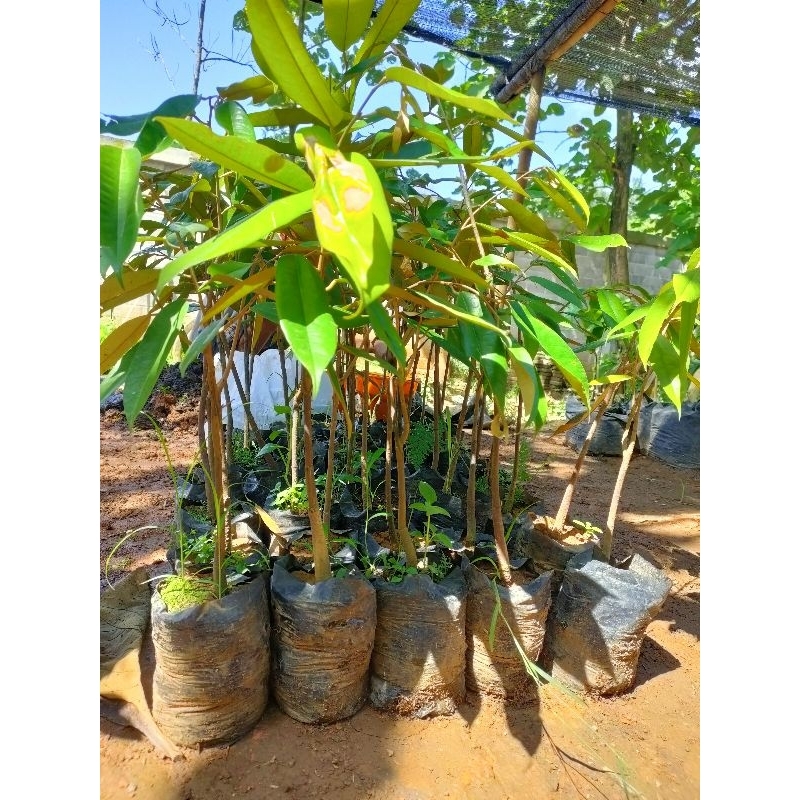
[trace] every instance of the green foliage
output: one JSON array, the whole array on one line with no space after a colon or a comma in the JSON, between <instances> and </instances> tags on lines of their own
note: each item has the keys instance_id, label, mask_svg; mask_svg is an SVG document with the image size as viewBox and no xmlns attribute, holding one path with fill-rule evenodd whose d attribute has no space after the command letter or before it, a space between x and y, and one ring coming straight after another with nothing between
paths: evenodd
<instances>
[{"instance_id":1,"label":"green foliage","mask_svg":"<svg viewBox=\"0 0 800 800\"><path fill-rule=\"evenodd\" d=\"M234 429L231 433L231 441L233 462L246 470L254 470L259 464L259 460L258 456L264 452L264 447L258 452L252 440L246 447L244 441L244 432L238 429Z\"/></svg>"},{"instance_id":2,"label":"green foliage","mask_svg":"<svg viewBox=\"0 0 800 800\"><path fill-rule=\"evenodd\" d=\"M307 515L309 511L307 488L303 482L299 482L278 492L274 502L274 507L280 510L287 510L296 515Z\"/></svg>"},{"instance_id":3,"label":"green foliage","mask_svg":"<svg viewBox=\"0 0 800 800\"><path fill-rule=\"evenodd\" d=\"M116 323L112 318L105 316L101 316L100 321L100 340L101 345L109 335L113 332L116 327Z\"/></svg>"},{"instance_id":4,"label":"green foliage","mask_svg":"<svg viewBox=\"0 0 800 800\"><path fill-rule=\"evenodd\" d=\"M158 592L166 607L168 612L175 612L187 609L211 600L215 597L213 582L211 580L192 575L170 575L163 579L158 587Z\"/></svg>"}]
</instances>

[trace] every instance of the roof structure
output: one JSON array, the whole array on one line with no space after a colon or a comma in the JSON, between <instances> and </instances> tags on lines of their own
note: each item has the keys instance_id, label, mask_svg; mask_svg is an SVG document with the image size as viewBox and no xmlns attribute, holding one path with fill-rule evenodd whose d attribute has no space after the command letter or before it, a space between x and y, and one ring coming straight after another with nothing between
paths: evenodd
<instances>
[{"instance_id":1,"label":"roof structure","mask_svg":"<svg viewBox=\"0 0 800 800\"><path fill-rule=\"evenodd\" d=\"M536 72L545 67L543 94L624 108L690 125L699 125L699 0L422 0L406 30L411 35L446 46L495 66L499 72L491 91L497 101L504 104L526 90Z\"/></svg>"}]
</instances>

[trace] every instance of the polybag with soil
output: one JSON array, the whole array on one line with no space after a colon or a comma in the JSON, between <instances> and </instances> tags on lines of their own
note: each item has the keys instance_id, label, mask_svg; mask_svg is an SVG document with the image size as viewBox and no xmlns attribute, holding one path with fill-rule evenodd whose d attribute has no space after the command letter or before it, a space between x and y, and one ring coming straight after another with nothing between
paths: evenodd
<instances>
[{"instance_id":1,"label":"polybag with soil","mask_svg":"<svg viewBox=\"0 0 800 800\"><path fill-rule=\"evenodd\" d=\"M153 715L160 729L176 744L189 746L231 743L242 737L258 722L267 706L269 694L270 646L269 640L268 577L263 572L247 583L235 587L221 599L208 601L181 611L169 612L157 590L152 593L151 622L156 661L153 681Z\"/></svg>"},{"instance_id":2,"label":"polybag with soil","mask_svg":"<svg viewBox=\"0 0 800 800\"><path fill-rule=\"evenodd\" d=\"M346 719L356 713L365 703L368 695L369 667L376 626L376 600L374 587L359 574L329 579L317 584L310 582L311 576L301 571L292 555L276 560L272 581L273 657L273 684L275 700L285 714L303 723L330 723Z\"/></svg>"},{"instance_id":3,"label":"polybag with soil","mask_svg":"<svg viewBox=\"0 0 800 800\"><path fill-rule=\"evenodd\" d=\"M528 673L514 639L531 662L537 662L545 639L547 615L551 605L550 584L553 572L547 572L527 582L508 586L496 585L497 593L487 575L464 558L462 564L468 587L466 626L466 685L469 690L502 699L511 704L520 704L536 699L535 681ZM504 621L496 611L498 596ZM490 634L494 620L493 639Z\"/></svg>"},{"instance_id":4,"label":"polybag with soil","mask_svg":"<svg viewBox=\"0 0 800 800\"><path fill-rule=\"evenodd\" d=\"M589 560L586 554L575 556L565 571L559 592L549 616L543 659L545 667L553 677L571 686L605 695L620 693L630 688L634 682L641 648L647 627L658 614L673 584L663 572L638 554L634 554L624 567L616 567L599 560Z\"/></svg>"},{"instance_id":5,"label":"polybag with soil","mask_svg":"<svg viewBox=\"0 0 800 800\"><path fill-rule=\"evenodd\" d=\"M467 587L461 566L454 568L440 583L434 583L430 576L423 574L406 575L399 583L391 583L379 577L375 582L378 610L378 623L371 663L370 702L374 707L402 714L423 717L453 713L465 697L466 603Z\"/></svg>"}]
</instances>

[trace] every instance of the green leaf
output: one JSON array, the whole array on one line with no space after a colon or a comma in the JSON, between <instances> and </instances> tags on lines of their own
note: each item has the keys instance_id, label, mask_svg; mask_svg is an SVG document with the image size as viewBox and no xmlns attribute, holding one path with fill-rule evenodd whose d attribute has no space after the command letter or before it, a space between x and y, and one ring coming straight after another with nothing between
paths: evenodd
<instances>
[{"instance_id":1,"label":"green leaf","mask_svg":"<svg viewBox=\"0 0 800 800\"><path fill-rule=\"evenodd\" d=\"M214 113L216 119L219 124L228 134L254 142L256 140L254 128L247 112L240 103L228 100L216 106Z\"/></svg>"},{"instance_id":2,"label":"green leaf","mask_svg":"<svg viewBox=\"0 0 800 800\"><path fill-rule=\"evenodd\" d=\"M512 312L519 323L528 327L539 343L542 349L552 360L570 386L576 393L585 405L589 404L588 398L589 390L588 377L583 365L571 348L560 335L554 332L551 328L531 314L521 303L512 302Z\"/></svg>"},{"instance_id":3,"label":"green leaf","mask_svg":"<svg viewBox=\"0 0 800 800\"><path fill-rule=\"evenodd\" d=\"M124 270L118 274L112 274L105 278L100 288L100 306L101 314L122 304L138 298L155 290L158 278L158 271L154 269L143 269L134 271Z\"/></svg>"},{"instance_id":4,"label":"green leaf","mask_svg":"<svg viewBox=\"0 0 800 800\"><path fill-rule=\"evenodd\" d=\"M547 262L553 264L574 278L578 278L576 268L560 256L548 249L537 241L534 240L539 238L529 234L510 232L503 232L503 237L514 244L534 253ZM494 230L489 226L479 223L479 227L483 228L489 231Z\"/></svg>"},{"instance_id":5,"label":"green leaf","mask_svg":"<svg viewBox=\"0 0 800 800\"><path fill-rule=\"evenodd\" d=\"M581 192L568 180L564 174L554 169L546 168L546 172L550 178L558 183L566 190L567 194L582 213L584 218L584 226L588 223L590 215L590 210L586 201Z\"/></svg>"},{"instance_id":6,"label":"green leaf","mask_svg":"<svg viewBox=\"0 0 800 800\"><path fill-rule=\"evenodd\" d=\"M260 240L266 238L276 230L288 224L310 210L312 191L308 191L282 198L255 212L231 227L176 258L166 267L160 271L157 287L158 292L173 279L189 268L253 245Z\"/></svg>"},{"instance_id":7,"label":"green leaf","mask_svg":"<svg viewBox=\"0 0 800 800\"><path fill-rule=\"evenodd\" d=\"M524 187L520 184L502 168L494 165L482 164L478 164L477 169L483 172L487 175L495 180L501 185L513 192L524 196L526 193Z\"/></svg>"},{"instance_id":8,"label":"green leaf","mask_svg":"<svg viewBox=\"0 0 800 800\"><path fill-rule=\"evenodd\" d=\"M186 120L169 120L161 119L162 124L171 135L189 149L214 162L244 175L264 182L290 193L299 192L312 188L313 182L311 177L302 167L290 161L263 144L235 136L221 136L212 132L206 125Z\"/></svg>"},{"instance_id":9,"label":"green leaf","mask_svg":"<svg viewBox=\"0 0 800 800\"><path fill-rule=\"evenodd\" d=\"M324 21L326 30L330 39L340 51L344 51L357 41L364 32L370 20L374 4L373 0L323 0Z\"/></svg>"},{"instance_id":10,"label":"green leaf","mask_svg":"<svg viewBox=\"0 0 800 800\"><path fill-rule=\"evenodd\" d=\"M368 159L359 153L351 153L351 162L362 168L365 177L372 190L373 240L373 262L369 270L369 290L365 296L365 302L370 303L385 292L389 285L391 278L392 246L394 238L394 228L391 213L381 179Z\"/></svg>"},{"instance_id":11,"label":"green leaf","mask_svg":"<svg viewBox=\"0 0 800 800\"><path fill-rule=\"evenodd\" d=\"M222 327L225 323L225 319L220 319L214 321L203 329L193 341L181 360L179 367L180 375L184 376L187 369L204 349L209 344L213 341Z\"/></svg>"},{"instance_id":12,"label":"green leaf","mask_svg":"<svg viewBox=\"0 0 800 800\"><path fill-rule=\"evenodd\" d=\"M488 288L488 282L478 273L465 266L460 262L450 258L443 253L423 247L401 239L396 239L393 245L394 251L406 256L411 259L434 267L441 272L451 276L462 282L480 289Z\"/></svg>"},{"instance_id":13,"label":"green leaf","mask_svg":"<svg viewBox=\"0 0 800 800\"><path fill-rule=\"evenodd\" d=\"M100 373L104 374L120 361L123 356L135 345L139 342L148 325L150 317L146 314L126 320L113 330L100 344Z\"/></svg>"},{"instance_id":14,"label":"green leaf","mask_svg":"<svg viewBox=\"0 0 800 800\"><path fill-rule=\"evenodd\" d=\"M250 120L252 125L256 127L288 127L313 123L316 122L316 117L305 110L297 107L287 107L285 108L273 108L261 111L250 113Z\"/></svg>"},{"instance_id":15,"label":"green leaf","mask_svg":"<svg viewBox=\"0 0 800 800\"><path fill-rule=\"evenodd\" d=\"M187 95L173 98L160 105L151 115L143 127L136 141L135 146L142 154L145 159L169 143L169 137L163 127L155 118L163 117L182 119L193 114L196 106L201 97L192 95Z\"/></svg>"},{"instance_id":16,"label":"green leaf","mask_svg":"<svg viewBox=\"0 0 800 800\"><path fill-rule=\"evenodd\" d=\"M588 219L588 213L585 219L581 215L575 208L572 203L548 182L535 175L530 175L529 180L545 193L567 216L576 226L580 230L585 230Z\"/></svg>"},{"instance_id":17,"label":"green leaf","mask_svg":"<svg viewBox=\"0 0 800 800\"><path fill-rule=\"evenodd\" d=\"M406 67L396 66L387 69L384 73L384 80L397 82L424 92L429 95L452 103L460 107L465 108L495 119L513 122L513 118L500 108L496 102L468 95L449 89L417 72Z\"/></svg>"},{"instance_id":18,"label":"green leaf","mask_svg":"<svg viewBox=\"0 0 800 800\"><path fill-rule=\"evenodd\" d=\"M330 93L327 82L309 55L297 29L297 25L287 9L284 0L247 0L245 7L254 43L269 71L268 77L274 80L285 94L318 119L336 127L345 117L345 113Z\"/></svg>"},{"instance_id":19,"label":"green leaf","mask_svg":"<svg viewBox=\"0 0 800 800\"><path fill-rule=\"evenodd\" d=\"M501 199L497 202L507 210L517 224L519 230L547 239L555 241L557 237L549 228L543 219L538 215L531 211L522 204L512 199Z\"/></svg>"},{"instance_id":20,"label":"green leaf","mask_svg":"<svg viewBox=\"0 0 800 800\"><path fill-rule=\"evenodd\" d=\"M651 358L653 369L659 381L660 387L664 394L677 410L680 417L682 403L681 380L682 364L680 356L674 345L662 335L658 335L653 343L651 350Z\"/></svg>"},{"instance_id":21,"label":"green leaf","mask_svg":"<svg viewBox=\"0 0 800 800\"><path fill-rule=\"evenodd\" d=\"M134 248L139 227L144 211L144 206L139 186L139 171L141 164L141 154L136 148L111 144L101 144L100 151L100 264L101 276L105 276L109 265L119 276L123 264Z\"/></svg>"},{"instance_id":22,"label":"green leaf","mask_svg":"<svg viewBox=\"0 0 800 800\"><path fill-rule=\"evenodd\" d=\"M406 352L402 340L397 332L387 311L380 303L372 303L367 307L367 311L372 329L383 342L388 346L390 351L396 359L397 363L401 365L405 364L406 358Z\"/></svg>"},{"instance_id":23,"label":"green leaf","mask_svg":"<svg viewBox=\"0 0 800 800\"><path fill-rule=\"evenodd\" d=\"M338 339L338 330L332 315L322 279L309 261L300 255L288 254L277 259L275 285L276 303L281 329L294 354L310 375L315 396L319 390L321 377L330 363L335 353Z\"/></svg>"},{"instance_id":24,"label":"green leaf","mask_svg":"<svg viewBox=\"0 0 800 800\"><path fill-rule=\"evenodd\" d=\"M678 342L679 355L682 371L681 396L684 396L688 386L688 362L695 325L697 321L697 313L699 306L699 299L692 302L685 302L681 304L680 311L681 315Z\"/></svg>"},{"instance_id":25,"label":"green leaf","mask_svg":"<svg viewBox=\"0 0 800 800\"><path fill-rule=\"evenodd\" d=\"M580 309L585 307L583 296L573 291L568 287L545 278L537 276L531 276L529 280L540 285L547 290Z\"/></svg>"},{"instance_id":26,"label":"green leaf","mask_svg":"<svg viewBox=\"0 0 800 800\"><path fill-rule=\"evenodd\" d=\"M605 235L575 235L564 237L566 241L569 241L584 248L593 252L602 252L613 247L628 247L626 240L619 234L609 234Z\"/></svg>"},{"instance_id":27,"label":"green leaf","mask_svg":"<svg viewBox=\"0 0 800 800\"><path fill-rule=\"evenodd\" d=\"M602 288L597 291L598 303L601 309L612 321L616 325L626 318L627 311L624 305L616 293L608 289Z\"/></svg>"},{"instance_id":28,"label":"green leaf","mask_svg":"<svg viewBox=\"0 0 800 800\"><path fill-rule=\"evenodd\" d=\"M177 299L161 309L150 324L141 341L132 352L132 357L127 369L123 394L124 411L129 427L132 428L135 420L148 400L165 363L182 323L188 307L188 300Z\"/></svg>"},{"instance_id":29,"label":"green leaf","mask_svg":"<svg viewBox=\"0 0 800 800\"><path fill-rule=\"evenodd\" d=\"M397 35L411 19L419 6L421 0L385 0L367 33L355 56L354 65L378 55L382 54L386 46L395 39Z\"/></svg>"},{"instance_id":30,"label":"green leaf","mask_svg":"<svg viewBox=\"0 0 800 800\"><path fill-rule=\"evenodd\" d=\"M699 269L693 269L684 273L677 273L673 275L672 280L673 286L675 293L676 303L693 302L699 300L700 294L700 274Z\"/></svg>"},{"instance_id":31,"label":"green leaf","mask_svg":"<svg viewBox=\"0 0 800 800\"><path fill-rule=\"evenodd\" d=\"M527 416L526 425L533 423L537 430L541 428L547 420L547 399L541 381L530 354L526 349L515 345L509 348L510 363L515 373L523 404Z\"/></svg>"},{"instance_id":32,"label":"green leaf","mask_svg":"<svg viewBox=\"0 0 800 800\"><path fill-rule=\"evenodd\" d=\"M100 387L100 403L102 403L112 394L119 389L125 381L128 367L139 344L127 351L119 363L101 380Z\"/></svg>"},{"instance_id":33,"label":"green leaf","mask_svg":"<svg viewBox=\"0 0 800 800\"><path fill-rule=\"evenodd\" d=\"M259 75L255 75L242 81L233 83L226 87L216 87L221 98L232 101L239 101L251 99L256 103L260 103L265 101L274 94L277 88L273 81L266 77Z\"/></svg>"},{"instance_id":34,"label":"green leaf","mask_svg":"<svg viewBox=\"0 0 800 800\"><path fill-rule=\"evenodd\" d=\"M480 359L480 365L486 380L487 394L493 398L502 413L505 403L508 380L508 366L502 342L498 337L494 337L492 344L495 349L481 354Z\"/></svg>"},{"instance_id":35,"label":"green leaf","mask_svg":"<svg viewBox=\"0 0 800 800\"><path fill-rule=\"evenodd\" d=\"M653 345L663 328L665 321L672 311L675 297L671 284L666 284L660 293L650 304L641 326L638 339L638 352L643 365L648 363Z\"/></svg>"},{"instance_id":36,"label":"green leaf","mask_svg":"<svg viewBox=\"0 0 800 800\"><path fill-rule=\"evenodd\" d=\"M383 295L389 285L390 253L384 239L386 217L382 207L380 222L374 212L375 194L373 186L377 182L368 180L363 164L347 160L340 152L327 148L310 138L306 142L307 154L316 178L313 194L312 210L320 246L337 256L355 289L366 305ZM378 203L385 208L386 202L381 188ZM388 222L391 229L390 216Z\"/></svg>"},{"instance_id":37,"label":"green leaf","mask_svg":"<svg viewBox=\"0 0 800 800\"><path fill-rule=\"evenodd\" d=\"M150 119L156 115L182 117L188 116L193 112L201 98L195 95L180 95L167 100L155 110L141 114L124 116L103 114L110 121L100 123L100 132L120 137L126 137L139 133Z\"/></svg>"},{"instance_id":38,"label":"green leaf","mask_svg":"<svg viewBox=\"0 0 800 800\"><path fill-rule=\"evenodd\" d=\"M427 503L432 504L436 502L437 496L435 491L430 484L423 480L420 480L418 486L419 491Z\"/></svg>"}]
</instances>

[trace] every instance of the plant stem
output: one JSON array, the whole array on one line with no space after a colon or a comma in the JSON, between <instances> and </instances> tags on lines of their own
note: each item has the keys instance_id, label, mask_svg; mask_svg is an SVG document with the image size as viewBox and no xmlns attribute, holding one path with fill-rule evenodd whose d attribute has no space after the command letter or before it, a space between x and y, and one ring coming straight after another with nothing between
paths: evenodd
<instances>
[{"instance_id":1,"label":"plant stem","mask_svg":"<svg viewBox=\"0 0 800 800\"><path fill-rule=\"evenodd\" d=\"M302 373L303 426L305 481L309 512L309 521L311 526L315 581L319 583L331 577L331 570L327 539L321 517L314 475L313 454L313 433L311 407L312 384L310 376L304 367Z\"/></svg>"},{"instance_id":2,"label":"plant stem","mask_svg":"<svg viewBox=\"0 0 800 800\"><path fill-rule=\"evenodd\" d=\"M595 416L591 423L582 447L574 464L571 475L555 518L555 528L559 531L563 530L565 525L581 468L596 430L604 414L615 394L619 383L606 387L595 407Z\"/></svg>"},{"instance_id":3,"label":"plant stem","mask_svg":"<svg viewBox=\"0 0 800 800\"><path fill-rule=\"evenodd\" d=\"M329 437L327 457L327 466L323 514L323 525L326 530L330 530L330 519L332 503L333 487L333 480L336 445L336 433L338 402L334 395L331 402L331 415L329 429Z\"/></svg>"},{"instance_id":4,"label":"plant stem","mask_svg":"<svg viewBox=\"0 0 800 800\"><path fill-rule=\"evenodd\" d=\"M507 586L511 581L511 573L510 562L505 537L505 532L502 514L500 491L499 470L499 437L492 435L489 472L490 478L491 508L494 538L498 559L498 566L502 580ZM494 415L502 413L499 405L495 402Z\"/></svg>"},{"instance_id":5,"label":"plant stem","mask_svg":"<svg viewBox=\"0 0 800 800\"><path fill-rule=\"evenodd\" d=\"M433 419L433 440L432 469L438 472L440 449L439 422L441 414L443 388L440 374L439 361L439 344L434 344L432 348L432 352L434 363Z\"/></svg>"},{"instance_id":6,"label":"plant stem","mask_svg":"<svg viewBox=\"0 0 800 800\"><path fill-rule=\"evenodd\" d=\"M450 493L455 471L457 466L458 458L463 441L464 422L466 417L466 411L469 395L474 377L474 367L471 362L470 364L464 390L464 394L459 419L457 426L455 444L450 455L450 461L448 467L447 475L445 479L443 491L448 494ZM457 455L453 459L453 453Z\"/></svg>"},{"instance_id":7,"label":"plant stem","mask_svg":"<svg viewBox=\"0 0 800 800\"><path fill-rule=\"evenodd\" d=\"M219 493L223 484L223 442L220 394L215 375L213 347L209 344L203 351L204 363L204 378L207 388L207 419L208 431L207 435L209 468L207 480L216 496L214 519L216 523L215 540L215 548L212 572L212 580L216 596L221 598L228 588L223 565L226 555L226 542L224 516L221 520L218 510L219 506Z\"/></svg>"},{"instance_id":8,"label":"plant stem","mask_svg":"<svg viewBox=\"0 0 800 800\"><path fill-rule=\"evenodd\" d=\"M470 457L469 473L466 497L466 526L465 546L471 548L475 546L476 538L476 501L475 497L477 460L480 449L480 443L482 427L482 378L478 371L473 412L472 443Z\"/></svg>"},{"instance_id":9,"label":"plant stem","mask_svg":"<svg viewBox=\"0 0 800 800\"><path fill-rule=\"evenodd\" d=\"M601 538L601 550L606 558L610 559L613 542L614 527L620 499L623 486L635 447L636 440L637 424L645 391L649 381L645 379L642 386L642 390L638 393L631 408L622 438L622 446L623 450L621 464L618 472L609 507L606 525Z\"/></svg>"},{"instance_id":10,"label":"plant stem","mask_svg":"<svg viewBox=\"0 0 800 800\"><path fill-rule=\"evenodd\" d=\"M509 513L512 511L516 490L519 473L519 465L522 435L522 419L523 407L522 394L518 393L517 412L515 432L514 453L511 482L503 504L503 513Z\"/></svg>"}]
</instances>

